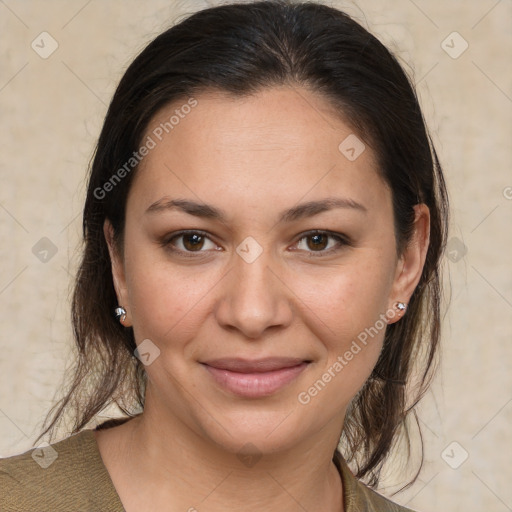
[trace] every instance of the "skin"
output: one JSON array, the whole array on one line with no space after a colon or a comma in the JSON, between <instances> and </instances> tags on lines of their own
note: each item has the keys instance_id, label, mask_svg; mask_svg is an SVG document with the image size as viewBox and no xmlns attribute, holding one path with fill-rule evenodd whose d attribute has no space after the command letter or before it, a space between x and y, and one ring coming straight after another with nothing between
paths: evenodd
<instances>
[{"instance_id":1,"label":"skin","mask_svg":"<svg viewBox=\"0 0 512 512\"><path fill-rule=\"evenodd\" d=\"M250 511L343 510L341 479L331 459L338 442L348 404L371 373L382 347L384 328L306 405L299 403L298 394L307 390L349 349L353 340L400 301L407 303L420 278L428 244L430 216L426 205L417 205L414 234L404 253L397 256L390 189L377 173L374 155L369 145L355 161L348 160L337 147L353 131L320 96L304 88L280 87L268 88L250 97L236 98L211 92L196 96L198 105L145 157L131 187L127 204L124 244L120 252L112 242L109 221L104 226L119 303L128 311L123 325L132 327L138 344L149 338L161 352L146 369L149 376L144 413L123 425L96 433L100 453L127 511L165 510ZM269 356L299 357L312 363L293 381L269 397L248 399L230 394L215 383L200 361L223 357L261 358ZM199 217L174 209L146 213L149 206L163 198L205 202L225 212L224 221ZM339 197L360 203L365 208L339 207L290 221L280 221L282 212L305 202ZM172 239L171 246L193 255L189 257L161 244L183 229L207 231L209 237L198 247L181 237ZM250 235L262 249L261 255L249 264L235 250ZM348 244L323 237L320 249L305 233L313 229L333 231L351 239ZM173 114L177 103L159 112L149 125L147 134ZM251 468L242 463L237 454L250 451L262 457Z\"/></svg>"}]
</instances>

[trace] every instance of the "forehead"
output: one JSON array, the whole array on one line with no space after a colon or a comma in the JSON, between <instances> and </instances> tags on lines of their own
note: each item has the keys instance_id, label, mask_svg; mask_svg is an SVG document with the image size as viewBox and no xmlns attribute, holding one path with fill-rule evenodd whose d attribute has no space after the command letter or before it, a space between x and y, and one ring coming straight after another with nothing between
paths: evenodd
<instances>
[{"instance_id":1,"label":"forehead","mask_svg":"<svg viewBox=\"0 0 512 512\"><path fill-rule=\"evenodd\" d=\"M369 202L379 200L386 186L377 170L374 153L323 97L306 89L296 87L282 86L264 89L250 96L239 97L212 91L174 102L159 111L148 126L143 140L151 139L153 147L143 159L132 185L133 192L145 202L158 200L158 195L194 195L211 200L243 195L253 203L270 202L274 199L288 197L294 203L304 196L311 200L338 190Z\"/></svg>"}]
</instances>

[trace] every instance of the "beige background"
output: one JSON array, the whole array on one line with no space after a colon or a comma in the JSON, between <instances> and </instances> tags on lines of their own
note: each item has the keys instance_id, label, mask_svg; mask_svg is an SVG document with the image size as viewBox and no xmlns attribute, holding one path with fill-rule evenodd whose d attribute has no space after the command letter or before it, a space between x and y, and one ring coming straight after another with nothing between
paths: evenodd
<instances>
[{"instance_id":1,"label":"beige background","mask_svg":"<svg viewBox=\"0 0 512 512\"><path fill-rule=\"evenodd\" d=\"M512 510L510 455L512 451L512 275L510 254L512 247L512 71L512 2L506 1L401 0L346 2L340 0L331 4L347 10L392 48L412 73L445 170L451 194L453 218L446 269L452 297L444 328L442 365L433 388L422 405L420 414L426 443L426 463L417 484L393 499L424 512L443 510L473 512ZM204 0L104 1L26 1L0 0L0 30L3 50L0 59L0 237L0 307L1 337L0 454L4 457L30 448L43 418L59 388L72 344L68 315L70 282L76 265L85 172L111 95L127 64L153 37L185 14L208 5ZM58 42L58 49L45 60L30 47L33 40L45 30ZM36 257L32 248L46 236L58 251L45 262ZM400 481L391 468L384 492L389 492ZM466 40L467 50L454 59ZM468 459L453 470L461 462L467 451Z\"/></svg>"}]
</instances>

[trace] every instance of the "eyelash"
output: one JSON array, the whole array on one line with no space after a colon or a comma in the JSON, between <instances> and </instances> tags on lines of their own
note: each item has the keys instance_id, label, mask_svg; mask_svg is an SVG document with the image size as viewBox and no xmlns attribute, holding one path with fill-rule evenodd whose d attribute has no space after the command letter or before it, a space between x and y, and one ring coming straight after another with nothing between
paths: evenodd
<instances>
[{"instance_id":1,"label":"eyelash","mask_svg":"<svg viewBox=\"0 0 512 512\"><path fill-rule=\"evenodd\" d=\"M310 257L320 257L337 252L344 246L352 246L351 240L346 236L342 234L324 230L313 230L302 234L300 238L296 241L294 245L298 244L303 240L316 235L325 235L338 241L338 246L326 250L314 251L306 251ZM186 235L193 235L193 234L204 237L213 242L208 233L200 230L185 230L175 233L170 237L165 238L160 245L164 248L169 250L174 253L179 253L187 257L197 257L206 251L201 250L197 251L185 251L174 248L171 242Z\"/></svg>"}]
</instances>

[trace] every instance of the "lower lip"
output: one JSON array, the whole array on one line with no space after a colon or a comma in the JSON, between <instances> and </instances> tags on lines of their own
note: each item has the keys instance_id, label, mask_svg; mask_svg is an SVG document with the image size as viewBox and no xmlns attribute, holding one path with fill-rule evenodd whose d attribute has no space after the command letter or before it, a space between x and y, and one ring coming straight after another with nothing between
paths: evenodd
<instances>
[{"instance_id":1,"label":"lower lip","mask_svg":"<svg viewBox=\"0 0 512 512\"><path fill-rule=\"evenodd\" d=\"M243 373L220 369L205 365L205 367L216 382L225 389L237 395L248 398L258 398L271 395L291 382L309 365L305 362L296 366L267 372L257 373Z\"/></svg>"}]
</instances>

